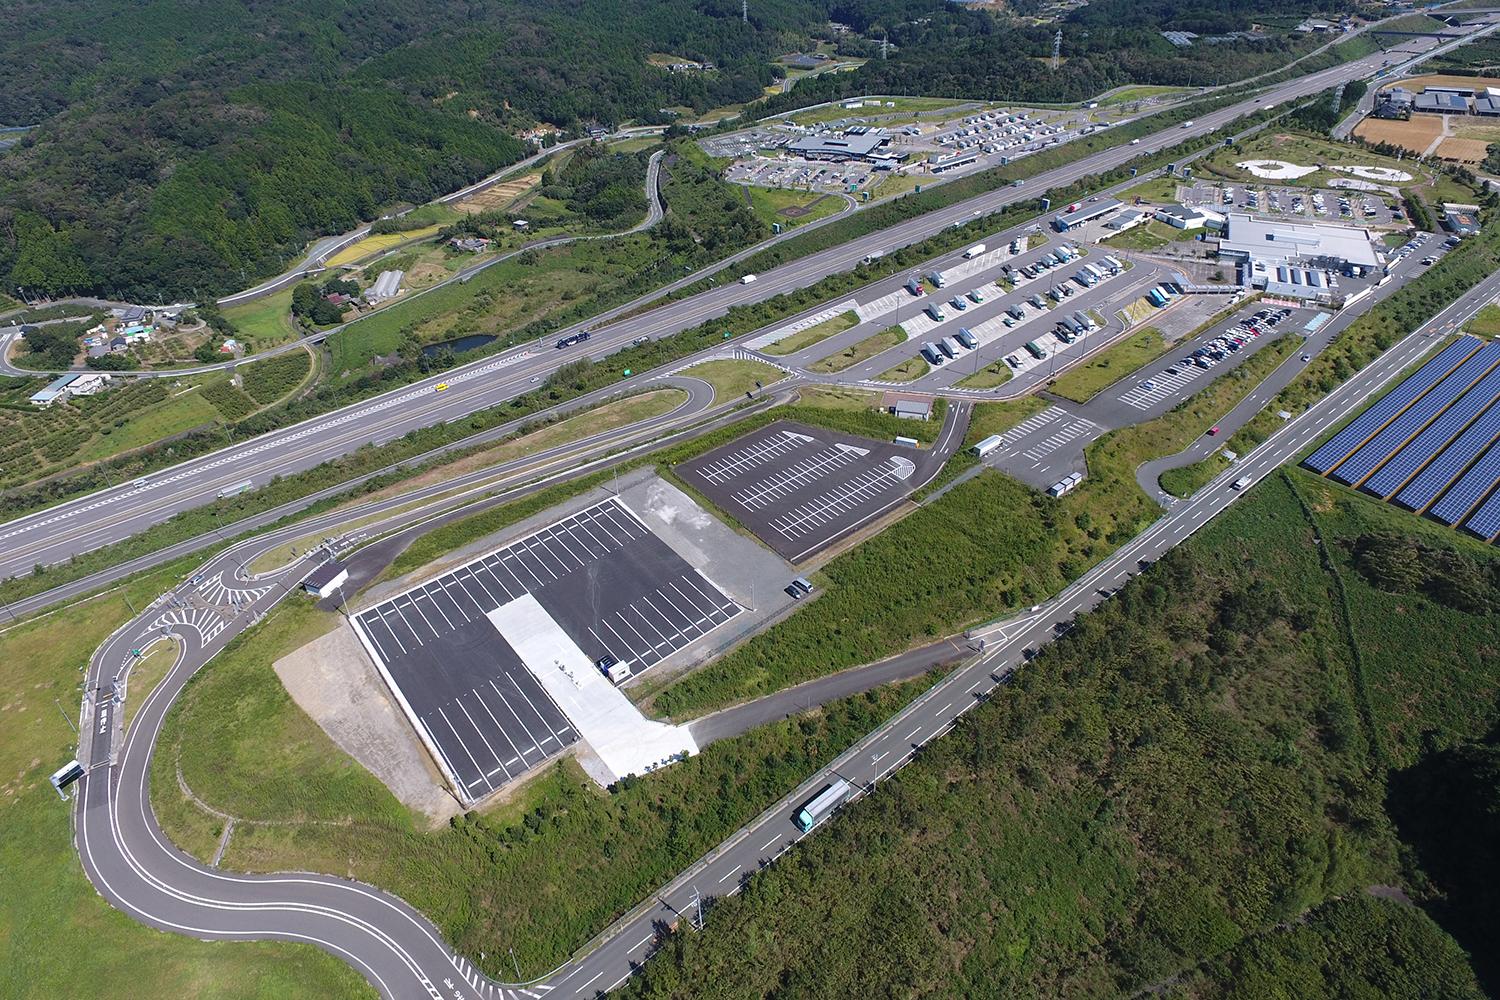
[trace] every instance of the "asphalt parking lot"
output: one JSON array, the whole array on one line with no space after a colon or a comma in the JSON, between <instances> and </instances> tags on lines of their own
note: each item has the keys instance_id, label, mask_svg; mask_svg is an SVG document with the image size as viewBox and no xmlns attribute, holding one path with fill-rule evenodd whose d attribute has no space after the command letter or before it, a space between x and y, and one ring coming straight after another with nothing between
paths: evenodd
<instances>
[{"instance_id":1,"label":"asphalt parking lot","mask_svg":"<svg viewBox=\"0 0 1500 1000\"><path fill-rule=\"evenodd\" d=\"M884 443L781 420L678 466L677 473L789 561L799 562L892 507L926 478L935 461L939 466L962 435L951 418L936 448L922 450Z\"/></svg>"},{"instance_id":2,"label":"asphalt parking lot","mask_svg":"<svg viewBox=\"0 0 1500 1000\"><path fill-rule=\"evenodd\" d=\"M635 675L741 614L741 607L666 545L620 499L610 497L352 616L357 631L412 723L469 801L481 798L577 741L579 733L487 616L528 594L536 600L555 624L592 662L608 655L628 664Z\"/></svg>"}]
</instances>

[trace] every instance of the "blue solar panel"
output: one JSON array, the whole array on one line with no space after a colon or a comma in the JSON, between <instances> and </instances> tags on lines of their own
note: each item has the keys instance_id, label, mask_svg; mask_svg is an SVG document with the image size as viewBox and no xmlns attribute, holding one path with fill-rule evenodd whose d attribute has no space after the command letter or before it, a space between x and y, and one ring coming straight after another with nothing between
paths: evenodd
<instances>
[{"instance_id":1,"label":"blue solar panel","mask_svg":"<svg viewBox=\"0 0 1500 1000\"><path fill-rule=\"evenodd\" d=\"M1482 348L1372 437L1331 474L1334 479L1347 485L1358 485L1478 380L1500 360L1500 342Z\"/></svg>"},{"instance_id":2,"label":"blue solar panel","mask_svg":"<svg viewBox=\"0 0 1500 1000\"><path fill-rule=\"evenodd\" d=\"M1320 474L1325 474L1368 439L1413 401L1451 371L1458 364L1481 346L1479 338L1464 336L1451 344L1316 450L1305 460L1304 465Z\"/></svg>"},{"instance_id":3,"label":"blue solar panel","mask_svg":"<svg viewBox=\"0 0 1500 1000\"><path fill-rule=\"evenodd\" d=\"M1464 529L1483 539L1488 540L1495 537L1500 531L1500 491L1496 491L1464 525Z\"/></svg>"},{"instance_id":4,"label":"blue solar panel","mask_svg":"<svg viewBox=\"0 0 1500 1000\"><path fill-rule=\"evenodd\" d=\"M1490 409L1436 457L1432 463L1394 497L1395 503L1414 511L1422 511L1500 434L1500 405Z\"/></svg>"},{"instance_id":5,"label":"blue solar panel","mask_svg":"<svg viewBox=\"0 0 1500 1000\"><path fill-rule=\"evenodd\" d=\"M1431 514L1444 524L1454 525L1500 481L1500 448L1491 447L1478 462L1453 485L1431 509Z\"/></svg>"},{"instance_id":6,"label":"blue solar panel","mask_svg":"<svg viewBox=\"0 0 1500 1000\"><path fill-rule=\"evenodd\" d=\"M1469 391L1462 396L1429 426L1414 438L1377 472L1363 484L1362 489L1382 498L1387 498L1409 480L1423 464L1429 461L1455 436L1500 396L1500 368L1487 375ZM1483 349L1500 351L1500 343L1494 343Z\"/></svg>"}]
</instances>

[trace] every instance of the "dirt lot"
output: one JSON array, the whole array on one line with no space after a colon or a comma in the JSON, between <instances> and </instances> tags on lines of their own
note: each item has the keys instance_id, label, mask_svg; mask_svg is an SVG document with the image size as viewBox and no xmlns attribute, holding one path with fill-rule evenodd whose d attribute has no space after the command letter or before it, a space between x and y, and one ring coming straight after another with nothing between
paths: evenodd
<instances>
[{"instance_id":1,"label":"dirt lot","mask_svg":"<svg viewBox=\"0 0 1500 1000\"><path fill-rule=\"evenodd\" d=\"M1443 132L1441 115L1414 115L1410 121L1388 120L1368 118L1357 126L1354 134L1372 143L1384 142L1399 146L1421 155Z\"/></svg>"},{"instance_id":2,"label":"dirt lot","mask_svg":"<svg viewBox=\"0 0 1500 1000\"><path fill-rule=\"evenodd\" d=\"M1449 137L1444 139L1437 148L1436 154L1440 159L1473 164L1483 160L1487 152L1487 143L1481 140Z\"/></svg>"},{"instance_id":3,"label":"dirt lot","mask_svg":"<svg viewBox=\"0 0 1500 1000\"><path fill-rule=\"evenodd\" d=\"M475 194L453 205L458 211L466 213L479 213L485 211L503 209L540 182L541 173L532 173L500 183Z\"/></svg>"},{"instance_id":4,"label":"dirt lot","mask_svg":"<svg viewBox=\"0 0 1500 1000\"><path fill-rule=\"evenodd\" d=\"M1487 87L1500 87L1500 78L1478 77L1438 74L1428 74L1389 83L1382 83L1380 89L1386 89L1393 86L1401 86L1414 92L1419 92L1426 87L1457 87L1478 90Z\"/></svg>"}]
</instances>

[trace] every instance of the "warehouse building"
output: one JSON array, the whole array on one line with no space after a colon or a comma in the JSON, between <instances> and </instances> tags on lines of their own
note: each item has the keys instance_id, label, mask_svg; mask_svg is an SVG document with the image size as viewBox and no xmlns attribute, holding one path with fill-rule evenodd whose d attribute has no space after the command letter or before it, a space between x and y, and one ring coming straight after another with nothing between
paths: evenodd
<instances>
[{"instance_id":1,"label":"warehouse building","mask_svg":"<svg viewBox=\"0 0 1500 1000\"><path fill-rule=\"evenodd\" d=\"M889 144L889 136L883 133L869 132L861 135L818 135L801 137L785 147L793 154L806 159L835 161L840 162L852 160L873 160L877 151Z\"/></svg>"},{"instance_id":2,"label":"warehouse building","mask_svg":"<svg viewBox=\"0 0 1500 1000\"><path fill-rule=\"evenodd\" d=\"M1225 231L1219 242L1219 257L1238 262L1262 262L1268 265L1287 264L1337 270L1356 268L1366 271L1379 267L1380 263L1368 229L1320 223L1298 223L1263 220L1244 213L1232 213L1227 216Z\"/></svg>"},{"instance_id":3,"label":"warehouse building","mask_svg":"<svg viewBox=\"0 0 1500 1000\"><path fill-rule=\"evenodd\" d=\"M1124 207L1124 203L1116 199L1099 199L1074 206L1054 218L1053 225L1057 231L1064 232L1090 222L1112 214Z\"/></svg>"},{"instance_id":4,"label":"warehouse building","mask_svg":"<svg viewBox=\"0 0 1500 1000\"><path fill-rule=\"evenodd\" d=\"M1216 212L1204 208L1179 204L1172 204L1155 209L1154 215L1155 219L1181 230L1190 230L1203 228L1209 226L1216 228L1222 227L1225 220L1223 216Z\"/></svg>"},{"instance_id":5,"label":"warehouse building","mask_svg":"<svg viewBox=\"0 0 1500 1000\"><path fill-rule=\"evenodd\" d=\"M1453 114L1468 114L1470 109L1470 98L1467 94L1435 90L1429 87L1416 97L1413 109L1419 112Z\"/></svg>"}]
</instances>

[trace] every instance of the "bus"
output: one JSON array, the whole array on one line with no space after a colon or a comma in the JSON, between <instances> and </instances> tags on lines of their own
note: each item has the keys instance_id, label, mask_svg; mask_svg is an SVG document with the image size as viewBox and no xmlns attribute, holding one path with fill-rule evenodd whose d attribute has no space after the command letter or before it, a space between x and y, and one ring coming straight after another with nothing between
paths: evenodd
<instances>
[{"instance_id":1,"label":"bus","mask_svg":"<svg viewBox=\"0 0 1500 1000\"><path fill-rule=\"evenodd\" d=\"M576 334L561 338L556 344L556 349L563 349L589 340L591 336L591 331L585 330Z\"/></svg>"},{"instance_id":2,"label":"bus","mask_svg":"<svg viewBox=\"0 0 1500 1000\"><path fill-rule=\"evenodd\" d=\"M838 778L823 788L797 811L794 817L795 824L804 833L809 832L812 828L846 802L852 793L852 787L843 778Z\"/></svg>"}]
</instances>

